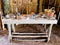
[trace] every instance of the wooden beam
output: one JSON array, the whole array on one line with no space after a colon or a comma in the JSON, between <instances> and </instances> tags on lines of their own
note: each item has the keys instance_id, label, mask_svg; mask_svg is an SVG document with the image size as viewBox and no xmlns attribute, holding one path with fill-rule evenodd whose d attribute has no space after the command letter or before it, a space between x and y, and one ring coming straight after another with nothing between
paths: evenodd
<instances>
[{"instance_id":1,"label":"wooden beam","mask_svg":"<svg viewBox=\"0 0 60 45\"><path fill-rule=\"evenodd\" d=\"M42 12L42 6L43 0L40 0L40 2L39 9L40 7L39 12Z\"/></svg>"},{"instance_id":2,"label":"wooden beam","mask_svg":"<svg viewBox=\"0 0 60 45\"><path fill-rule=\"evenodd\" d=\"M0 1L0 11L1 9L1 0Z\"/></svg>"}]
</instances>

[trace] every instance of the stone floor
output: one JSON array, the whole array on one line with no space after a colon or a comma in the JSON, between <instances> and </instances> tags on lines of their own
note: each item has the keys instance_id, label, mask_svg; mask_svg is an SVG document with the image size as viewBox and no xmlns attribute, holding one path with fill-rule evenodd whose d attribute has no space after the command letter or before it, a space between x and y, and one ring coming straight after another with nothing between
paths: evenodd
<instances>
[{"instance_id":1,"label":"stone floor","mask_svg":"<svg viewBox=\"0 0 60 45\"><path fill-rule=\"evenodd\" d=\"M52 34L51 36L51 40L48 42L38 42L40 41L36 42L32 41L34 42L27 41L29 42L23 42L25 41L21 42L9 42L8 37L7 35L3 36L0 36L0 45L60 45L60 37L59 37L56 35Z\"/></svg>"},{"instance_id":2,"label":"stone floor","mask_svg":"<svg viewBox=\"0 0 60 45\"><path fill-rule=\"evenodd\" d=\"M0 35L0 45L60 45L60 32L59 34L60 30L59 32L60 28L58 25L57 27L55 26L54 25L51 36L51 40L48 42L38 42L40 41L36 42L32 41L34 42L27 41L29 42L23 42L25 41L21 42L12 42L14 41L10 42L9 43L8 36L9 35L3 35L5 36ZM55 30L55 31L54 32L54 30Z\"/></svg>"}]
</instances>

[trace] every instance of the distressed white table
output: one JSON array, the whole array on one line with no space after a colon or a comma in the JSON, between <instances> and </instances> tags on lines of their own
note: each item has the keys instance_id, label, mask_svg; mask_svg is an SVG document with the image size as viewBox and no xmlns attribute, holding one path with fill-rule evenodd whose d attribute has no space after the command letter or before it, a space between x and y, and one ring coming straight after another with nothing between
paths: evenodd
<instances>
[{"instance_id":1,"label":"distressed white table","mask_svg":"<svg viewBox=\"0 0 60 45\"><path fill-rule=\"evenodd\" d=\"M24 19L16 20L18 19L11 20L13 19L2 19L2 24L4 29L4 24L7 24L8 26L9 36L9 40L13 37L11 33L11 24L13 28L14 33L15 31L14 24L46 24L44 25L50 24L50 26L48 30L49 30L47 37L48 35L48 42L50 39L50 37L53 24L57 24L57 20L51 20L39 18L40 19L30 19L28 20ZM16 33L14 34L18 34L20 33ZM21 32L20 34L22 34ZM25 34L24 32L23 34ZM30 34L32 34L31 32ZM40 34L39 32L38 34ZM32 35L31 37L33 37ZM45 27L46 27L46 26L45 25ZM33 34L34 34L34 33L33 32ZM27 35L27 37L28 37L28 36Z\"/></svg>"}]
</instances>

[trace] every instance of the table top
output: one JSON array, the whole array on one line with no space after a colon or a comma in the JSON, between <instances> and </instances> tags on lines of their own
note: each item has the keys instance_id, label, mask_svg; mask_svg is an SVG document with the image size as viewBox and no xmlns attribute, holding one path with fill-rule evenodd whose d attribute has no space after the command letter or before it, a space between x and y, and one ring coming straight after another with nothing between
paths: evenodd
<instances>
[{"instance_id":1,"label":"table top","mask_svg":"<svg viewBox=\"0 0 60 45\"><path fill-rule=\"evenodd\" d=\"M7 24L57 24L57 20L56 19L52 20L39 18L40 19L27 19L29 20L25 19L19 19L21 20L13 19L2 19L2 23Z\"/></svg>"}]
</instances>

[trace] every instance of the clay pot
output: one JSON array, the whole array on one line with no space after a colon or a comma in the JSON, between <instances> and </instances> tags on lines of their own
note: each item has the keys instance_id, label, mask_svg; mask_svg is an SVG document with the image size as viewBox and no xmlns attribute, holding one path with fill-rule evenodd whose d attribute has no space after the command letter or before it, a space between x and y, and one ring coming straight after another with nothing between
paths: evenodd
<instances>
[{"instance_id":1,"label":"clay pot","mask_svg":"<svg viewBox=\"0 0 60 45\"><path fill-rule=\"evenodd\" d=\"M22 18L19 16L17 16L17 19L20 20Z\"/></svg>"},{"instance_id":2,"label":"clay pot","mask_svg":"<svg viewBox=\"0 0 60 45\"><path fill-rule=\"evenodd\" d=\"M26 14L21 14L25 17L26 17Z\"/></svg>"},{"instance_id":3,"label":"clay pot","mask_svg":"<svg viewBox=\"0 0 60 45\"><path fill-rule=\"evenodd\" d=\"M44 13L42 12L38 13L41 15Z\"/></svg>"},{"instance_id":4,"label":"clay pot","mask_svg":"<svg viewBox=\"0 0 60 45\"><path fill-rule=\"evenodd\" d=\"M26 19L27 17L27 15L26 14L22 14L23 17L21 18Z\"/></svg>"},{"instance_id":5,"label":"clay pot","mask_svg":"<svg viewBox=\"0 0 60 45\"><path fill-rule=\"evenodd\" d=\"M36 13L32 12L31 11L31 15L34 15Z\"/></svg>"},{"instance_id":6,"label":"clay pot","mask_svg":"<svg viewBox=\"0 0 60 45\"><path fill-rule=\"evenodd\" d=\"M5 17L9 19L11 17L9 15L5 15L7 16Z\"/></svg>"},{"instance_id":7,"label":"clay pot","mask_svg":"<svg viewBox=\"0 0 60 45\"><path fill-rule=\"evenodd\" d=\"M54 13L50 12L52 13L48 13L48 15L49 17L53 17L54 15Z\"/></svg>"}]
</instances>

